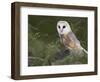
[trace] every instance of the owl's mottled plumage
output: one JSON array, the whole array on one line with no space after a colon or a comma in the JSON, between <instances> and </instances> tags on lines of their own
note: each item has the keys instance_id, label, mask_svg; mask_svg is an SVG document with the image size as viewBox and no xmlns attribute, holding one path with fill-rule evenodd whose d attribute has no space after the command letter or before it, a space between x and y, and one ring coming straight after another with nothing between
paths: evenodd
<instances>
[{"instance_id":1,"label":"owl's mottled plumage","mask_svg":"<svg viewBox=\"0 0 100 82\"><path fill-rule=\"evenodd\" d=\"M80 48L80 42L79 41L73 33L74 32L70 32L67 34L63 34L60 39L61 39L61 40L65 47L71 49Z\"/></svg>"}]
</instances>

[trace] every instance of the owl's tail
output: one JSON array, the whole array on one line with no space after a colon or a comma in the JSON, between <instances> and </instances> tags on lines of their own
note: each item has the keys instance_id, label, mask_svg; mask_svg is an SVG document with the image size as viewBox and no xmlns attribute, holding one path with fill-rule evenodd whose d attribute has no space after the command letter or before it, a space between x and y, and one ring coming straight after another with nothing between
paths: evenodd
<instances>
[{"instance_id":1,"label":"owl's tail","mask_svg":"<svg viewBox=\"0 0 100 82\"><path fill-rule=\"evenodd\" d=\"M82 50L87 54L89 53L82 47Z\"/></svg>"}]
</instances>

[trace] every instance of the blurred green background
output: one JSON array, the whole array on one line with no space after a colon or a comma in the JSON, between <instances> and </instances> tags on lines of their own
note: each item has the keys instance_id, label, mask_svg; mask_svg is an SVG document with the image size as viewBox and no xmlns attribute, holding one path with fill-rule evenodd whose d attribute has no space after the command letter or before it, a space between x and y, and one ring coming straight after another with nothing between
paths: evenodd
<instances>
[{"instance_id":1,"label":"blurred green background","mask_svg":"<svg viewBox=\"0 0 100 82\"><path fill-rule=\"evenodd\" d=\"M28 66L38 66L55 65L61 65L78 64L84 64L88 63L87 61L88 57L87 59L87 54L84 53L84 55L71 55L68 53L64 53L65 48L64 47L61 43L60 44L59 38L56 27L58 21L63 20L63 21L67 21L70 25L72 30L75 34L76 36L79 40L83 48L84 47L87 51L87 37L88 39L87 35L88 31L87 26L87 18L75 17L69 17L53 16L40 16L32 15L28 15Z\"/></svg>"}]
</instances>

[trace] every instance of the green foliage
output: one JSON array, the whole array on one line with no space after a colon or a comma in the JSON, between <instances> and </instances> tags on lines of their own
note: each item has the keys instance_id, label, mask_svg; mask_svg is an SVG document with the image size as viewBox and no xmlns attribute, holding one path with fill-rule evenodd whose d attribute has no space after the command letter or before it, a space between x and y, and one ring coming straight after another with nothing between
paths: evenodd
<instances>
[{"instance_id":1,"label":"green foliage","mask_svg":"<svg viewBox=\"0 0 100 82\"><path fill-rule=\"evenodd\" d=\"M79 55L75 54L77 55L74 54L72 55L67 56L61 60L56 60L58 61L53 62L53 65L65 65L78 64L86 64L87 62L87 54Z\"/></svg>"},{"instance_id":2,"label":"green foliage","mask_svg":"<svg viewBox=\"0 0 100 82\"><path fill-rule=\"evenodd\" d=\"M37 16L29 15L28 26L28 65L31 66L36 66L57 65L61 65L78 64L86 64L87 62L87 54L86 54L82 52L81 55L76 54L64 53L65 48L64 47L59 41L59 37L57 32L56 29L56 25L57 21L62 20L68 21L70 23L72 30L78 38L79 39L82 46L86 49L87 49L87 18L69 17L57 17L41 16Z\"/></svg>"}]
</instances>

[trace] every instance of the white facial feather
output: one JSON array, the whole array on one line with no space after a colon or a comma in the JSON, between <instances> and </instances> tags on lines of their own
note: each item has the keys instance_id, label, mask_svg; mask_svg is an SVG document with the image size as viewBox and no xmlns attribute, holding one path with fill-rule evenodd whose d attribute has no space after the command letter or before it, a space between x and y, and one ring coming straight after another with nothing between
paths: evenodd
<instances>
[{"instance_id":1,"label":"white facial feather","mask_svg":"<svg viewBox=\"0 0 100 82\"><path fill-rule=\"evenodd\" d=\"M69 23L66 21L58 21L57 24L57 30L59 34L59 35L63 34L67 34L72 31L71 30Z\"/></svg>"}]
</instances>

